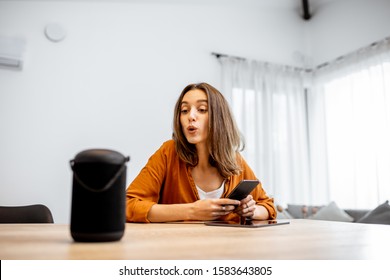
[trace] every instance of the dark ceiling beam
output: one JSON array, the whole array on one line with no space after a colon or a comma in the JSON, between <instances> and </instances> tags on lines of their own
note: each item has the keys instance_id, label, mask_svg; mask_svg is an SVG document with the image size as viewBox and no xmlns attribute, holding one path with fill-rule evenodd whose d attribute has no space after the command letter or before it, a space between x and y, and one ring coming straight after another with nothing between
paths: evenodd
<instances>
[{"instance_id":1,"label":"dark ceiling beam","mask_svg":"<svg viewBox=\"0 0 390 280\"><path fill-rule=\"evenodd\" d=\"M302 15L304 20L309 20L311 17L309 4L309 0L302 0L302 3L303 15Z\"/></svg>"}]
</instances>

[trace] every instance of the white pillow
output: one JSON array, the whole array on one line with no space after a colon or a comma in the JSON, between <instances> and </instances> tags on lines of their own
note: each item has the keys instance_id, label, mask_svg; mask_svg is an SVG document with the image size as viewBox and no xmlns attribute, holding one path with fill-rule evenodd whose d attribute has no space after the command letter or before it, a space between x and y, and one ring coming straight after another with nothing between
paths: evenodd
<instances>
[{"instance_id":1,"label":"white pillow","mask_svg":"<svg viewBox=\"0 0 390 280\"><path fill-rule=\"evenodd\" d=\"M292 215L286 210L283 210L283 212L279 212L278 210L277 215L276 219L293 219Z\"/></svg>"},{"instance_id":2,"label":"white pillow","mask_svg":"<svg viewBox=\"0 0 390 280\"><path fill-rule=\"evenodd\" d=\"M335 202L332 202L326 206L321 208L318 212L310 217L309 216L310 219L321 220L335 221L348 222L352 222L354 219L343 210L339 208Z\"/></svg>"}]
</instances>

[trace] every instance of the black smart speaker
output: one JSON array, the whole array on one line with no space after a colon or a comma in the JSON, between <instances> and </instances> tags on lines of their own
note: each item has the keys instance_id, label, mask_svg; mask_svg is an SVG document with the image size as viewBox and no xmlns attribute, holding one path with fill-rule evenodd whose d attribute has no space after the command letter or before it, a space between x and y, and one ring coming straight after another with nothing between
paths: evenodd
<instances>
[{"instance_id":1,"label":"black smart speaker","mask_svg":"<svg viewBox=\"0 0 390 280\"><path fill-rule=\"evenodd\" d=\"M75 241L86 242L93 242L116 241L121 239L124 233L125 225L125 199L126 177L126 163L129 159L118 152L106 149L90 149L78 153L70 163L73 173L72 203L71 208L71 224L70 228L72 237Z\"/></svg>"}]
</instances>

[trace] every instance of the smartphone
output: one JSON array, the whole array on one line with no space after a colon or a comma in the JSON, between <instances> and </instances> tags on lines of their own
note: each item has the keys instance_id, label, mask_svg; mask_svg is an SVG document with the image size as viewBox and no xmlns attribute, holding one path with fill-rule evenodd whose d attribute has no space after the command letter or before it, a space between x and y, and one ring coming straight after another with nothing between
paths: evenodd
<instances>
[{"instance_id":1,"label":"smartphone","mask_svg":"<svg viewBox=\"0 0 390 280\"><path fill-rule=\"evenodd\" d=\"M252 191L259 183L259 181L257 180L243 180L238 183L238 184L228 196L227 198L237 200L241 200L247 197Z\"/></svg>"}]
</instances>

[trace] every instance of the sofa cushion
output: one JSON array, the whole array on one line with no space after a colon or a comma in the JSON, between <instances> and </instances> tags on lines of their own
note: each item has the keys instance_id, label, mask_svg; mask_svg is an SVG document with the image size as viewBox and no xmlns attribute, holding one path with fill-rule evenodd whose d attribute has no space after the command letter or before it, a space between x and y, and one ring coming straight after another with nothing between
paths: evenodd
<instances>
[{"instance_id":1,"label":"sofa cushion","mask_svg":"<svg viewBox=\"0 0 390 280\"><path fill-rule=\"evenodd\" d=\"M382 224L390 224L390 206L388 202L389 201L387 201L382 204L376 207L376 208L369 212L356 222L361 223Z\"/></svg>"},{"instance_id":2,"label":"sofa cushion","mask_svg":"<svg viewBox=\"0 0 390 280\"><path fill-rule=\"evenodd\" d=\"M275 218L280 219L294 219L294 217L286 210L284 210L280 212L278 210L277 215L277 217Z\"/></svg>"},{"instance_id":3,"label":"sofa cushion","mask_svg":"<svg viewBox=\"0 0 390 280\"><path fill-rule=\"evenodd\" d=\"M293 218L301 219L310 217L311 216L318 212L323 206L309 206L302 204L288 204L287 207L288 214L289 212Z\"/></svg>"},{"instance_id":4,"label":"sofa cushion","mask_svg":"<svg viewBox=\"0 0 390 280\"><path fill-rule=\"evenodd\" d=\"M365 214L366 214L371 210L365 209L343 209L345 212L353 218L355 222L362 218Z\"/></svg>"},{"instance_id":5,"label":"sofa cushion","mask_svg":"<svg viewBox=\"0 0 390 280\"><path fill-rule=\"evenodd\" d=\"M335 202L334 201L332 202L326 206L321 208L318 212L310 217L309 216L310 219L321 220L335 221L348 222L352 222L354 219L343 210L339 208Z\"/></svg>"}]
</instances>

